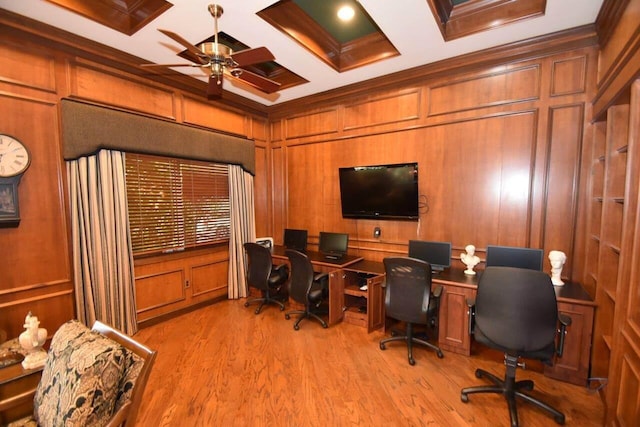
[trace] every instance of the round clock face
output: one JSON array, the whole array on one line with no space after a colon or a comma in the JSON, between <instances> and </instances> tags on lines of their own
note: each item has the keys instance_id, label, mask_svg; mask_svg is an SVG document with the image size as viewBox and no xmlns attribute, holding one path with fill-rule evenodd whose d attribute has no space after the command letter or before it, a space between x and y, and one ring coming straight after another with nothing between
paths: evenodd
<instances>
[{"instance_id":1,"label":"round clock face","mask_svg":"<svg viewBox=\"0 0 640 427\"><path fill-rule=\"evenodd\" d=\"M13 137L8 135L0 134L0 177L10 177L18 175L24 172L29 167L30 161L30 156L28 151L22 143Z\"/></svg>"}]
</instances>

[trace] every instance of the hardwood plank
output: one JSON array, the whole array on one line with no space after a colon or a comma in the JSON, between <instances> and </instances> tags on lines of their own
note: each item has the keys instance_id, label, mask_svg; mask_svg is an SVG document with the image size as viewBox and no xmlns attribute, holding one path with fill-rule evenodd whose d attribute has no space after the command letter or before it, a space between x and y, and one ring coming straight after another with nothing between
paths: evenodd
<instances>
[{"instance_id":1,"label":"hardwood plank","mask_svg":"<svg viewBox=\"0 0 640 427\"><path fill-rule=\"evenodd\" d=\"M138 418L138 425L241 425L336 426L340 425L439 426L493 426L509 424L508 410L503 397L495 395L474 395L466 405L460 401L460 388L482 382L474 377L475 368L481 367L502 377L504 365L489 358L476 355L468 357L447 352L442 360L428 349L414 348L415 366L408 365L405 345L393 344L381 351L377 342L385 335L380 330L367 335L365 328L343 323L324 329L316 322L304 320L299 331L293 331L293 319L287 321L277 307L266 307L258 316L240 300L217 303L141 330L134 338L158 351L158 358L150 377ZM585 388L547 378L538 372L518 370L518 379L530 378L536 382L535 392L566 413L566 425L601 426L604 410L598 394ZM522 426L539 427L555 425L550 417L529 405L519 404L519 415Z\"/></svg>"}]
</instances>

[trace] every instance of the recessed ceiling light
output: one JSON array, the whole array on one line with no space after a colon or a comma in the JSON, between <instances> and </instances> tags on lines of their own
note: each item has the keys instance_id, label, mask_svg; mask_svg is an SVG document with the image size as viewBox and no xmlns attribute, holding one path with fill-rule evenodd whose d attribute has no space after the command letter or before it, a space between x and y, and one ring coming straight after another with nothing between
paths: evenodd
<instances>
[{"instance_id":1,"label":"recessed ceiling light","mask_svg":"<svg viewBox=\"0 0 640 427\"><path fill-rule=\"evenodd\" d=\"M355 13L353 8L350 6L343 6L338 10L337 15L341 21L349 21L353 18Z\"/></svg>"}]
</instances>

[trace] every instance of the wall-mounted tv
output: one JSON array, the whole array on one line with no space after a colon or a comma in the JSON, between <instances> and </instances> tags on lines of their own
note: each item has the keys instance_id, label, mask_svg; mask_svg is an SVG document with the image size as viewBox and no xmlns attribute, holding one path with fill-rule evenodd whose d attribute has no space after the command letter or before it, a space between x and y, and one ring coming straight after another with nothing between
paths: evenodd
<instances>
[{"instance_id":1,"label":"wall-mounted tv","mask_svg":"<svg viewBox=\"0 0 640 427\"><path fill-rule=\"evenodd\" d=\"M418 163L406 163L404 164L395 164L368 166L347 167L339 169L340 193L341 198L342 216L346 218L380 219L389 220L419 220Z\"/></svg>"}]
</instances>

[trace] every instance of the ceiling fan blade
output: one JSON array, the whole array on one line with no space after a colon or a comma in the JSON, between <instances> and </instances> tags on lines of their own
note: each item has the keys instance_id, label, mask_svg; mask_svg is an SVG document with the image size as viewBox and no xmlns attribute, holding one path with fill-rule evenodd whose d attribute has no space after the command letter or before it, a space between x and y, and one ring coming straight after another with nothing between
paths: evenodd
<instances>
[{"instance_id":1,"label":"ceiling fan blade","mask_svg":"<svg viewBox=\"0 0 640 427\"><path fill-rule=\"evenodd\" d=\"M187 64L181 63L183 64L140 64L141 67L150 68L158 68L177 67L198 67L201 65L193 64Z\"/></svg>"},{"instance_id":2,"label":"ceiling fan blade","mask_svg":"<svg viewBox=\"0 0 640 427\"><path fill-rule=\"evenodd\" d=\"M209 100L216 99L220 98L222 96L223 78L221 75L219 78L214 75L210 76L207 91L207 97Z\"/></svg>"},{"instance_id":3,"label":"ceiling fan blade","mask_svg":"<svg viewBox=\"0 0 640 427\"><path fill-rule=\"evenodd\" d=\"M276 60L274 56L266 47L260 47L258 48L249 49L233 53L230 57L239 65L237 66L242 67L254 64Z\"/></svg>"},{"instance_id":4,"label":"ceiling fan blade","mask_svg":"<svg viewBox=\"0 0 640 427\"><path fill-rule=\"evenodd\" d=\"M159 31L185 47L190 54L190 59L196 59L198 60L193 62L198 62L204 65L208 63L209 59L202 51L179 35L169 30L159 29Z\"/></svg>"},{"instance_id":5,"label":"ceiling fan blade","mask_svg":"<svg viewBox=\"0 0 640 427\"><path fill-rule=\"evenodd\" d=\"M238 75L231 73L232 76L247 83L248 84L266 93L273 93L279 90L281 84L278 82L269 79L247 70L241 68L241 73Z\"/></svg>"}]
</instances>

